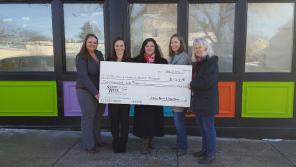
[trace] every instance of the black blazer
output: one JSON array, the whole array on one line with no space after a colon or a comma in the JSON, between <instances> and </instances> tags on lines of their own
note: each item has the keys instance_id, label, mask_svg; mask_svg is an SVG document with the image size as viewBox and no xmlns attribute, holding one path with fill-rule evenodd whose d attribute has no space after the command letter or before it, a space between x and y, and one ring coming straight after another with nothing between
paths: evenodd
<instances>
[{"instance_id":1,"label":"black blazer","mask_svg":"<svg viewBox=\"0 0 296 167\"><path fill-rule=\"evenodd\" d=\"M204 60L198 64L196 68L192 68L194 69L193 74L193 79L190 84L192 92L191 107L192 112L197 112L197 114L202 114L208 116L213 116L218 113L219 107L218 85L218 57L216 56L206 56Z\"/></svg>"}]
</instances>

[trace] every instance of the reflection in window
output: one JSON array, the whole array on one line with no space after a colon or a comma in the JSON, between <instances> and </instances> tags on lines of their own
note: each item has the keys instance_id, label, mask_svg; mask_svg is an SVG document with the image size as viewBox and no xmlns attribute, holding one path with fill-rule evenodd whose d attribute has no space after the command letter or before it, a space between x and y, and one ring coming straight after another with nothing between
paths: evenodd
<instances>
[{"instance_id":1,"label":"reflection in window","mask_svg":"<svg viewBox=\"0 0 296 167\"><path fill-rule=\"evenodd\" d=\"M138 55L140 51L141 46L143 42L146 38L154 38L160 47L164 58L168 58L168 52L169 40L171 36L177 32L177 4L131 4L130 7L130 21L131 25L130 29L131 39L131 56L134 57Z\"/></svg>"},{"instance_id":2,"label":"reflection in window","mask_svg":"<svg viewBox=\"0 0 296 167\"><path fill-rule=\"evenodd\" d=\"M193 55L192 48L192 44L194 39L198 37L202 37L207 39L213 47L215 53L219 58L219 72L232 72L233 56L233 49L234 27L235 4L231 3L220 3L218 4L213 3L209 4L189 4L189 27L188 44L189 48L188 49L189 55Z\"/></svg>"},{"instance_id":3,"label":"reflection in window","mask_svg":"<svg viewBox=\"0 0 296 167\"><path fill-rule=\"evenodd\" d=\"M51 4L0 4L0 71L54 71L53 56L52 26L51 11Z\"/></svg>"},{"instance_id":4,"label":"reflection in window","mask_svg":"<svg viewBox=\"0 0 296 167\"><path fill-rule=\"evenodd\" d=\"M66 59L66 63L67 71L76 71L75 61L75 57L79 51L82 45L83 41L86 34L91 33L95 34L99 38L98 50L104 53L105 49L104 38L104 29L103 8L103 4L64 4L65 37Z\"/></svg>"},{"instance_id":5,"label":"reflection in window","mask_svg":"<svg viewBox=\"0 0 296 167\"><path fill-rule=\"evenodd\" d=\"M291 72L291 66L293 38L293 27L294 3L248 3L247 37L246 54L245 72Z\"/></svg>"}]
</instances>

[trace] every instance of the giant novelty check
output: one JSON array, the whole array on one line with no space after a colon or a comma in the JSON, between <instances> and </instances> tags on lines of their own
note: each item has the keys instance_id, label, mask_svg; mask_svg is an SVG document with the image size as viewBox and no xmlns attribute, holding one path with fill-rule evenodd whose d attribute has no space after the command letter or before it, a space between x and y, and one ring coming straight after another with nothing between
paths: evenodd
<instances>
[{"instance_id":1,"label":"giant novelty check","mask_svg":"<svg viewBox=\"0 0 296 167\"><path fill-rule=\"evenodd\" d=\"M102 61L100 67L100 103L132 104L158 105L165 106L171 106L190 107L190 90L187 88L191 80L192 67L187 65L176 65L158 64L136 63L110 62Z\"/></svg>"}]
</instances>

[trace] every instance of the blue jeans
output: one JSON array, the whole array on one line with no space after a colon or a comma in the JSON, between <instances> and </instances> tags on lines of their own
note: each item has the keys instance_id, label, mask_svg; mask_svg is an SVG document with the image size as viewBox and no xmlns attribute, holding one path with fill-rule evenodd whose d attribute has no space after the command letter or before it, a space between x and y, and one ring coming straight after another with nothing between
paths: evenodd
<instances>
[{"instance_id":1,"label":"blue jeans","mask_svg":"<svg viewBox=\"0 0 296 167\"><path fill-rule=\"evenodd\" d=\"M187 151L188 147L187 142L187 137L186 128L184 124L184 116L185 112L173 112L174 118L174 123L176 128L177 144L177 148L180 149Z\"/></svg>"},{"instance_id":2,"label":"blue jeans","mask_svg":"<svg viewBox=\"0 0 296 167\"><path fill-rule=\"evenodd\" d=\"M199 122L200 127L200 131L202 138L202 150L206 151L206 155L209 156L215 156L216 152L216 134L215 121L215 117L213 116L207 116L199 114L196 117L196 121L198 125Z\"/></svg>"}]
</instances>

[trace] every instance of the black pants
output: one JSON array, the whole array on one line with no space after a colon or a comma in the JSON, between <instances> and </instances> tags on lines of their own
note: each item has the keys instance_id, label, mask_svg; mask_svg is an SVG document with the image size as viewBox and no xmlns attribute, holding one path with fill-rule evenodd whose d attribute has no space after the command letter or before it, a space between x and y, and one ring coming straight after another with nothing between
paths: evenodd
<instances>
[{"instance_id":1,"label":"black pants","mask_svg":"<svg viewBox=\"0 0 296 167\"><path fill-rule=\"evenodd\" d=\"M125 152L126 150L126 145L128 140L129 126L129 115L130 105L120 104L110 104L108 105L109 111L109 117L111 125L111 130L113 138L113 148L114 152Z\"/></svg>"}]
</instances>

